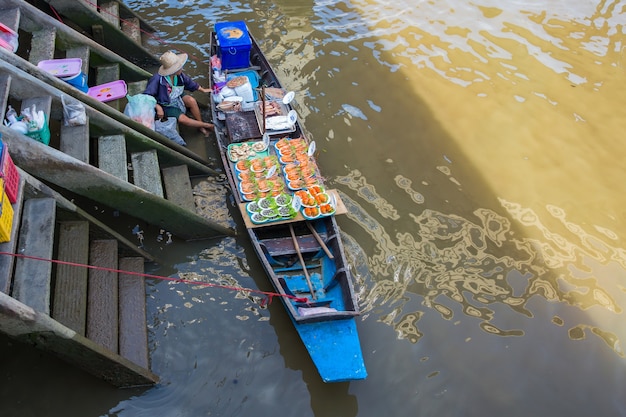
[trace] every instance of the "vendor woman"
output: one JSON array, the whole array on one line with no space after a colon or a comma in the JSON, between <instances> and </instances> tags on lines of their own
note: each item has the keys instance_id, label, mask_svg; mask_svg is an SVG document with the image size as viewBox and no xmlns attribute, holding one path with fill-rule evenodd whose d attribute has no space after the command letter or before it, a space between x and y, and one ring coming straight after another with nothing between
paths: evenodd
<instances>
[{"instance_id":1,"label":"vendor woman","mask_svg":"<svg viewBox=\"0 0 626 417\"><path fill-rule=\"evenodd\" d=\"M214 124L203 122L202 120L198 104L195 98L185 93L185 91L193 92L198 90L204 93L210 93L211 89L202 87L187 75L183 73L182 69L188 58L187 54L177 54L167 51L160 58L161 65L157 73L150 78L144 93L156 98L156 115L159 120L164 117L175 117L181 125L198 128L205 136L209 136L209 131L214 128ZM193 118L186 115L188 109Z\"/></svg>"}]
</instances>

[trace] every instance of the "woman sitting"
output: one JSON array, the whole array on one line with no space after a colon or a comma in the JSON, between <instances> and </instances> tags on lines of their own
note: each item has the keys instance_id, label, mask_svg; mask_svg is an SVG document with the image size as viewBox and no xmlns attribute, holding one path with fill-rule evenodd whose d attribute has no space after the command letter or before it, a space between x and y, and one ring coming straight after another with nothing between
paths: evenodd
<instances>
[{"instance_id":1,"label":"woman sitting","mask_svg":"<svg viewBox=\"0 0 626 417\"><path fill-rule=\"evenodd\" d=\"M156 111L157 118L170 117L176 118L180 124L187 126L198 128L205 136L209 136L209 130L214 128L213 124L202 121L199 107L195 98L185 93L185 91L193 92L198 91L205 93L210 93L211 89L202 87L187 75L183 73L182 69L188 58L187 54L177 54L167 51L160 58L161 65L157 73L150 78L144 93L153 97L157 100ZM186 115L188 109L193 118Z\"/></svg>"}]
</instances>

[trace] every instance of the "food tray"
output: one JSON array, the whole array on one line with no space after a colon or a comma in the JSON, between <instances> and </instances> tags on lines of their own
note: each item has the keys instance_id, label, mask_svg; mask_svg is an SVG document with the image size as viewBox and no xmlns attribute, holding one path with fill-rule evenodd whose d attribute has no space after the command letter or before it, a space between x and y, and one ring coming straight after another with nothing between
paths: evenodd
<instances>
[{"instance_id":1,"label":"food tray","mask_svg":"<svg viewBox=\"0 0 626 417\"><path fill-rule=\"evenodd\" d=\"M260 132L263 133L263 118L261 110L261 106L263 105L263 101L256 101L254 107L254 111L258 124ZM294 132L296 129L294 124L290 129L276 130L267 130L267 133L271 135L275 135ZM286 105L279 101L275 102L279 105L280 111L279 115L283 116L287 116L289 109Z\"/></svg>"},{"instance_id":2,"label":"food tray","mask_svg":"<svg viewBox=\"0 0 626 417\"><path fill-rule=\"evenodd\" d=\"M229 159L232 162L237 162L242 159L251 159L261 157L269 156L269 149L265 147L265 150L261 151L255 151L252 144L257 143L263 143L260 141L255 142L249 142L233 143L229 145L227 150ZM234 150L245 146L250 146L250 149L247 155L241 155L238 157L236 157Z\"/></svg>"},{"instance_id":3,"label":"food tray","mask_svg":"<svg viewBox=\"0 0 626 417\"><path fill-rule=\"evenodd\" d=\"M81 73L82 63L82 58L67 58L65 59L60 59L44 60L40 61L37 65L40 69L53 75L59 77L63 77L63 78L76 76Z\"/></svg>"},{"instance_id":4,"label":"food tray","mask_svg":"<svg viewBox=\"0 0 626 417\"><path fill-rule=\"evenodd\" d=\"M101 102L106 102L116 100L125 97L127 93L127 86L124 80L119 80L95 86L88 89L88 95L92 97Z\"/></svg>"}]
</instances>

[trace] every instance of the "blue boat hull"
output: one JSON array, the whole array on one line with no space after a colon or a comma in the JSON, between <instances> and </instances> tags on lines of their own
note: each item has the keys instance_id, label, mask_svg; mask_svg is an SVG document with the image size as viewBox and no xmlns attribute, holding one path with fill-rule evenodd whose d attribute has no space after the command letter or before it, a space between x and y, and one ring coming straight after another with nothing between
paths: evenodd
<instances>
[{"instance_id":1,"label":"blue boat hull","mask_svg":"<svg viewBox=\"0 0 626 417\"><path fill-rule=\"evenodd\" d=\"M367 373L363 358L355 319L347 319L300 324L294 323L300 337L307 349L323 381L329 383L366 379Z\"/></svg>"}]
</instances>

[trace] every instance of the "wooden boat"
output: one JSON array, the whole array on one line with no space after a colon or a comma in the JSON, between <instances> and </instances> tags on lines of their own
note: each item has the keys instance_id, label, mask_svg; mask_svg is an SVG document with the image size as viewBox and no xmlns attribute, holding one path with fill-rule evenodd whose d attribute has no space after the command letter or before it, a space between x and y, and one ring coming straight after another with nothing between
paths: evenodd
<instances>
[{"instance_id":1,"label":"wooden boat","mask_svg":"<svg viewBox=\"0 0 626 417\"><path fill-rule=\"evenodd\" d=\"M236 202L240 209L248 233L256 253L276 291L281 294L284 306L324 382L337 382L364 379L367 375L362 355L355 317L360 314L335 215L346 212L335 190L325 190L319 174L307 178L309 187L297 190L297 184L290 182L284 162L282 149L297 143L300 150L292 156L303 158L303 153L311 164L315 164L311 142L306 138L298 121L281 132L280 127L262 136L261 132L271 120L262 112L266 103L264 94L269 91L280 96L283 88L255 40L251 35L250 66L233 72L233 76L254 72L259 79L260 100L253 104L253 110L221 112L215 104L212 109L216 136L225 170ZM310 208L302 207L293 215L299 204L292 204L294 200L315 205L310 199L311 193L325 191L319 199L326 203L333 203L330 215L317 214ZM274 177L272 190L265 191L257 185L256 194L246 193L243 178L247 178L245 164L251 165L247 172L263 181ZM269 213L270 219L254 216L263 205L275 211L281 207L291 210L291 215ZM211 57L218 53L217 36L214 30L211 37ZM286 185L281 192L273 192L282 178ZM290 105L277 101L283 112L292 110ZM237 148L245 148L250 153L246 156L238 155ZM259 160L268 162L265 171L259 169ZM257 153L249 148L261 149L269 143L267 150ZM218 85L213 76L212 87ZM274 164L268 161L274 157Z\"/></svg>"}]
</instances>

